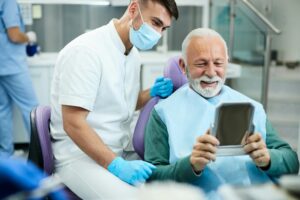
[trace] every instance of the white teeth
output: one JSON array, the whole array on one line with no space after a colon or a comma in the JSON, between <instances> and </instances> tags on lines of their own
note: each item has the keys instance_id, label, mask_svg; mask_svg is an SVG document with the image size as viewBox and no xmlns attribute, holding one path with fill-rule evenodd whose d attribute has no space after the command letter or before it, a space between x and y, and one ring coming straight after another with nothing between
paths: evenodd
<instances>
[{"instance_id":1,"label":"white teeth","mask_svg":"<svg viewBox=\"0 0 300 200\"><path fill-rule=\"evenodd\" d=\"M202 77L194 79L189 78L190 83L193 89L199 94L204 97L209 98L213 97L214 96L219 93L224 83L224 80L219 77L207 78L209 77L203 76ZM209 84L216 84L214 85L207 85ZM208 84L206 85L207 86L201 84ZM202 88L202 86L205 86L205 87Z\"/></svg>"}]
</instances>

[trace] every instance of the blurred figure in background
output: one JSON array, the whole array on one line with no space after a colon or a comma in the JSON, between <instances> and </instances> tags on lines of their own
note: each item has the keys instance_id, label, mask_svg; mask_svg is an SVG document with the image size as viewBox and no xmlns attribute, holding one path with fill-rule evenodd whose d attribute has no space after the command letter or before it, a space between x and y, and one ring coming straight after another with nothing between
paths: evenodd
<instances>
[{"instance_id":1,"label":"blurred figure in background","mask_svg":"<svg viewBox=\"0 0 300 200\"><path fill-rule=\"evenodd\" d=\"M14 150L13 143L13 126L12 107L14 102L20 110L28 133L30 132L30 125L29 118L30 112L38 103L33 87L26 61L26 44L36 42L36 36L34 32L24 33L25 29L19 8L16 0L0 0L0 47L1 51L0 56L0 157L12 155Z\"/></svg>"},{"instance_id":2,"label":"blurred figure in background","mask_svg":"<svg viewBox=\"0 0 300 200\"><path fill-rule=\"evenodd\" d=\"M10 199L26 199L35 200L42 199L49 194L52 200L63 200L67 199L67 198L58 179L51 177L53 179L47 179L46 175L34 165L32 163L25 160L9 158L0 158L0 199L6 198ZM38 192L37 189L41 189Z\"/></svg>"}]
</instances>

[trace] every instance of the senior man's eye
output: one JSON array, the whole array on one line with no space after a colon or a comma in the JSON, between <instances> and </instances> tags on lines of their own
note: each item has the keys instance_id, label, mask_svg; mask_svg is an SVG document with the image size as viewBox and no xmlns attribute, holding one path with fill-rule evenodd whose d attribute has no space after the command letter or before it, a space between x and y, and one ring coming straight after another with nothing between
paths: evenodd
<instances>
[{"instance_id":1,"label":"senior man's eye","mask_svg":"<svg viewBox=\"0 0 300 200\"><path fill-rule=\"evenodd\" d=\"M223 66L225 64L222 62L216 62L215 65L218 66Z\"/></svg>"},{"instance_id":2,"label":"senior man's eye","mask_svg":"<svg viewBox=\"0 0 300 200\"><path fill-rule=\"evenodd\" d=\"M198 63L194 66L199 67L205 67L206 65L206 63Z\"/></svg>"}]
</instances>

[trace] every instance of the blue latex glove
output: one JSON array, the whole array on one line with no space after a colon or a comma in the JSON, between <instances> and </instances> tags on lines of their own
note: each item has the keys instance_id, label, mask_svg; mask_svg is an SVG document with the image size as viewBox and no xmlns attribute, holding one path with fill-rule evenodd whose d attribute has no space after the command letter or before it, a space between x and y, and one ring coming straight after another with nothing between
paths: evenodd
<instances>
[{"instance_id":1,"label":"blue latex glove","mask_svg":"<svg viewBox=\"0 0 300 200\"><path fill-rule=\"evenodd\" d=\"M39 187L40 181L46 177L44 173L40 170L33 164L24 160L16 159L11 159L5 158L7 159L0 158L0 199L1 199L19 192L30 191ZM52 195L61 197L63 196L56 193Z\"/></svg>"},{"instance_id":2,"label":"blue latex glove","mask_svg":"<svg viewBox=\"0 0 300 200\"><path fill-rule=\"evenodd\" d=\"M173 89L173 84L170 78L158 77L160 78L157 78L153 86L150 90L150 96L153 97L157 96L162 97L164 98L169 96L172 93Z\"/></svg>"},{"instance_id":3,"label":"blue latex glove","mask_svg":"<svg viewBox=\"0 0 300 200\"><path fill-rule=\"evenodd\" d=\"M117 157L109 164L108 169L110 172L125 182L132 185L136 185L142 183L144 183L149 177L152 173L152 171L157 168L153 165L149 163L145 162L141 160L127 161L120 157Z\"/></svg>"}]
</instances>

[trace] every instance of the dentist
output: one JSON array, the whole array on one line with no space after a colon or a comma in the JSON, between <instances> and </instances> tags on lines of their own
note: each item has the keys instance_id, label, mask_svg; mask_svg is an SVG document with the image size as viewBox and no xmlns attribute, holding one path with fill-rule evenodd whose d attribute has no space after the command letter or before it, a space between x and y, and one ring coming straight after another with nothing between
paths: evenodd
<instances>
[{"instance_id":1,"label":"dentist","mask_svg":"<svg viewBox=\"0 0 300 200\"><path fill-rule=\"evenodd\" d=\"M143 50L151 49L159 40L163 32L171 25L172 17L178 19L178 11L175 0L132 0L123 16L119 19L113 19L106 25L78 37L68 44L59 54L55 69L51 92L51 122L50 127L53 140L53 149L56 163L55 168L57 173L65 184L76 194L83 199L131 199L137 194L134 186L145 182L155 168L152 164L139 160L131 161L127 159L125 150L131 141L130 124L135 110L142 108L149 99L154 96L166 97L171 94L173 87L172 82L168 79L158 78L151 89L140 91L140 67L141 63L138 49Z\"/></svg>"}]
</instances>

